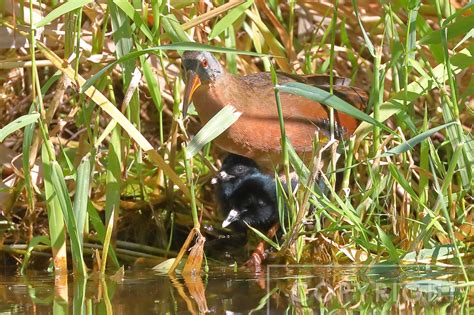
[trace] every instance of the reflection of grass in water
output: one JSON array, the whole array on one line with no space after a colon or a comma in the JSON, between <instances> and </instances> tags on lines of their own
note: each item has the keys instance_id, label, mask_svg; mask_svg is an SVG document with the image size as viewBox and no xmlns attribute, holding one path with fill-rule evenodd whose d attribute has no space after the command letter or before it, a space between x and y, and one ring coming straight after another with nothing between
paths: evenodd
<instances>
[{"instance_id":1,"label":"reflection of grass in water","mask_svg":"<svg viewBox=\"0 0 474 315\"><path fill-rule=\"evenodd\" d=\"M326 267L309 267L305 268L296 268L291 271L302 275L289 275L279 271L268 279L266 275L254 276L244 273L233 273L233 277L228 277L229 267L224 274L210 274L207 279L196 278L187 280L180 277L164 277L145 271L135 271L127 272L122 280L100 279L98 273L92 274L89 279L71 279L61 284L48 274L39 274L23 277L18 284L12 278L6 277L6 283L0 284L0 291L9 286L8 294L4 295L3 306L24 309L34 304L38 311L54 310L66 312L72 308L73 311L86 310L92 314L105 313L111 309L116 312L120 310L127 313L159 310L164 313L188 311L197 313L205 307L218 313L222 313L226 310L237 312L281 312L285 310L303 313L311 310L332 311L351 309L355 311L373 310L377 312L388 311L418 311L422 308L437 311L447 308L458 311L467 306L472 296L468 287L457 287L456 283L462 283L462 273L459 268L435 268L441 272L437 277L431 277L414 269L409 272L401 271L397 274L385 273L385 278L375 277L368 278L361 268ZM412 277L419 280L402 281L401 277Z\"/></svg>"},{"instance_id":2,"label":"reflection of grass in water","mask_svg":"<svg viewBox=\"0 0 474 315\"><path fill-rule=\"evenodd\" d=\"M174 51L155 50L155 56L138 55L135 51L170 43L177 45L188 38L192 28L194 38L205 43L206 30L218 37L209 42L212 46L252 50L280 57L271 59L226 54L226 65L243 73L273 69L271 62L279 69L300 74L321 73L331 74L331 68L339 75L353 78L354 86L370 89L369 112L396 132L391 134L381 126L362 123L347 148L339 148L342 158L331 166L336 172L309 166L307 171L297 166L289 145L285 174L292 169L327 188L325 195L317 191L312 182L301 182L295 197L280 189L281 210L290 209L290 219L284 222L287 238L281 239L279 255L290 261L354 263L389 261L395 263L417 262L420 249L432 251L423 257L423 263L459 264L453 257L465 254L474 234L472 226L472 136L469 132L472 121L468 73L472 73L472 56L462 32L472 19L468 12L449 3L445 13L437 1L419 8L399 4L379 5L365 4L355 8L346 3L338 4L339 13L333 6L306 1L277 5L263 1L237 8L228 5L196 10L190 5L173 9L154 2L150 10L112 5L107 7L94 3L82 8L63 6L50 24L64 23L64 36L46 29L45 37L36 39L21 30L27 17L20 15L13 19L10 9L1 19L8 29L17 29L17 35L30 38L32 50L25 56L20 49L10 50L1 75L7 79L0 89L6 103L1 121L3 126L28 112L27 106L33 101L31 112L41 112L36 125L29 125L20 132L9 134L0 149L5 157L23 153L22 162L3 172L15 181L0 204L8 230L0 230L5 241L2 250L20 259L29 252L38 259L38 252L30 249L45 249L34 237L49 235L56 271L66 272L66 260L72 259L76 275L84 272L82 257L91 262L91 238L103 242L106 236L106 222L114 222L109 255L115 268L140 256L169 256L155 247L179 249L190 226L219 226L209 182L221 154L210 144L194 157L186 178L185 157L182 147L186 129L190 134L197 129L194 117L184 122L180 119L181 85L178 56ZM125 61L96 80L94 93L84 92L76 85L100 70L115 57ZM438 252L456 240L457 249L439 257ZM336 149L327 148L322 158L327 166ZM72 83L53 73L57 68L69 75ZM42 169L41 180L29 169L34 164ZM335 173L344 175L340 187L334 183ZM31 18L43 13L32 4ZM318 142L313 154L317 157L324 144ZM133 245L123 249L117 240L124 240ZM452 121L457 122L438 130L433 128ZM134 70L137 65L143 72L143 80ZM303 229L301 223L313 222L311 228ZM53 8L46 5L44 12L51 12ZM23 246L33 239L32 248ZM421 138L416 136L431 130ZM151 11L156 18L149 19Z\"/></svg>"}]
</instances>

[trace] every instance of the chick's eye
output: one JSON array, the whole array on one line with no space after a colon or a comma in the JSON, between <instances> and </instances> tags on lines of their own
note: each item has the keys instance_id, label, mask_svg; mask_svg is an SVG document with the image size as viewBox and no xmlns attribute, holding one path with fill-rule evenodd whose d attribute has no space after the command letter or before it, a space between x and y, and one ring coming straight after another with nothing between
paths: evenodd
<instances>
[{"instance_id":1,"label":"chick's eye","mask_svg":"<svg viewBox=\"0 0 474 315\"><path fill-rule=\"evenodd\" d=\"M208 66L208 60L206 59L202 59L201 61L201 65L203 68L207 68Z\"/></svg>"},{"instance_id":2,"label":"chick's eye","mask_svg":"<svg viewBox=\"0 0 474 315\"><path fill-rule=\"evenodd\" d=\"M239 166L235 168L235 173L240 174L244 172L244 168L241 166Z\"/></svg>"}]
</instances>

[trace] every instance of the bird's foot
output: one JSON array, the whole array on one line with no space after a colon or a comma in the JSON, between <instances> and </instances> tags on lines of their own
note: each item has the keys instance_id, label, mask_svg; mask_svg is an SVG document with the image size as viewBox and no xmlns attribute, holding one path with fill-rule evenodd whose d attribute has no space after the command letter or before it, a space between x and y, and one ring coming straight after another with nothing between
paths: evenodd
<instances>
[{"instance_id":1,"label":"bird's foot","mask_svg":"<svg viewBox=\"0 0 474 315\"><path fill-rule=\"evenodd\" d=\"M267 257L267 253L265 251L265 243L266 242L262 241L257 246L253 253L251 254L250 258L246 261L244 265L255 270L255 272L261 272L261 267L263 262L266 258Z\"/></svg>"},{"instance_id":2,"label":"bird's foot","mask_svg":"<svg viewBox=\"0 0 474 315\"><path fill-rule=\"evenodd\" d=\"M255 270L256 273L261 272L261 268L263 261L267 258L268 254L266 251L265 245L266 245L265 241L260 241L257 246L253 253L252 253L250 257L244 265ZM271 227L269 231L267 233L267 237L272 238L275 236L279 228L279 224L277 222L275 225Z\"/></svg>"}]
</instances>

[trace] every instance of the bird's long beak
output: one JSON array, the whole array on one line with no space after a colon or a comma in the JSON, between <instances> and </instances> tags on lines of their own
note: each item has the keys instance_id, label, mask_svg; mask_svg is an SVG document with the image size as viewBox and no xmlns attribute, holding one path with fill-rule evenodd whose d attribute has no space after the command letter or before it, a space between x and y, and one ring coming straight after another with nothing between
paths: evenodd
<instances>
[{"instance_id":1,"label":"bird's long beak","mask_svg":"<svg viewBox=\"0 0 474 315\"><path fill-rule=\"evenodd\" d=\"M183 101L183 108L182 110L183 114L183 118L187 117L186 116L189 105L192 101L192 97L197 88L201 85L201 81L199 77L196 72L192 70L188 70L187 73L187 80L185 88L184 96Z\"/></svg>"},{"instance_id":2,"label":"bird's long beak","mask_svg":"<svg viewBox=\"0 0 474 315\"><path fill-rule=\"evenodd\" d=\"M239 219L241 214L241 213L236 210L232 209L229 213L226 219L223 221L222 226L224 228L228 226L233 222Z\"/></svg>"}]
</instances>

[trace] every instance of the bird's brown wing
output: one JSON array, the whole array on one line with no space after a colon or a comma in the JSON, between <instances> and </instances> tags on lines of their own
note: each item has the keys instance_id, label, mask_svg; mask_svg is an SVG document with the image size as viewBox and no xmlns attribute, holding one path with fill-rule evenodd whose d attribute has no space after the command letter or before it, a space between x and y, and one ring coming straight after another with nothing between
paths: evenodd
<instances>
[{"instance_id":1,"label":"bird's brown wing","mask_svg":"<svg viewBox=\"0 0 474 315\"><path fill-rule=\"evenodd\" d=\"M359 88L349 86L351 80L343 77L333 76L333 91L335 95L361 110L365 110L368 102L368 96L367 92ZM330 76L326 75L302 75L302 76L284 73L278 73L278 79L282 84L290 82L298 82L314 86L329 92L330 90Z\"/></svg>"},{"instance_id":2,"label":"bird's brown wing","mask_svg":"<svg viewBox=\"0 0 474 315\"><path fill-rule=\"evenodd\" d=\"M310 74L312 75L296 75L284 73L278 73L282 76L285 76L296 82L299 82L318 87L328 85L330 84L330 76L328 75ZM333 76L333 86L349 86L352 81L348 78L336 76Z\"/></svg>"},{"instance_id":3,"label":"bird's brown wing","mask_svg":"<svg viewBox=\"0 0 474 315\"><path fill-rule=\"evenodd\" d=\"M350 104L363 111L366 109L368 102L368 96L367 92L359 88L347 86L340 86L334 85L333 88L334 95L335 95L344 100ZM316 86L326 91L330 91L330 85L322 85L320 86Z\"/></svg>"},{"instance_id":4,"label":"bird's brown wing","mask_svg":"<svg viewBox=\"0 0 474 315\"><path fill-rule=\"evenodd\" d=\"M350 79L335 76L333 82L333 91L335 95L361 110L365 110L368 102L368 94L362 89L349 86ZM278 80L279 84L283 84L291 82L297 82L306 84L317 87L326 91L330 92L330 77L327 75L304 75L302 76L278 72ZM240 77L238 76L240 84L244 83L246 85L242 87L245 90L257 90L261 96L262 91L267 91L269 95L273 95L273 86L270 73L266 72L262 72Z\"/></svg>"}]
</instances>

